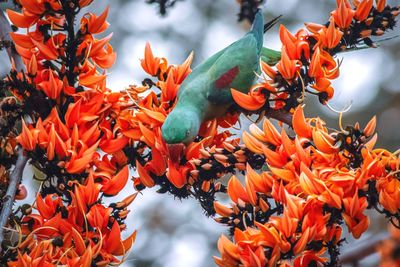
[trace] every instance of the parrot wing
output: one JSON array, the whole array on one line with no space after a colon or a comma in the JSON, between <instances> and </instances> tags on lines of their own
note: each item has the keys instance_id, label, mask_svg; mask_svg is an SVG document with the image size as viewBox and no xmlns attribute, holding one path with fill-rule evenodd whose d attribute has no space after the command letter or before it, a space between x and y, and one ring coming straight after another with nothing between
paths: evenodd
<instances>
[{"instance_id":1,"label":"parrot wing","mask_svg":"<svg viewBox=\"0 0 400 267\"><path fill-rule=\"evenodd\" d=\"M204 78L208 78L207 72L209 71L209 70L218 59L225 51L228 48L225 48L212 56L199 65L195 67L192 71L185 79L179 88L178 97L180 97L186 89L187 88L191 87L192 88L196 88L196 86L193 86L193 83L197 84L199 82L204 83ZM202 88L207 85L199 87Z\"/></svg>"},{"instance_id":2,"label":"parrot wing","mask_svg":"<svg viewBox=\"0 0 400 267\"><path fill-rule=\"evenodd\" d=\"M230 92L230 88L234 88L241 91L247 91L251 86L255 77L255 73L259 68L259 60L260 56L258 50L258 45L257 41L252 34L247 34L246 36L226 48L223 54L218 57L218 58L208 71L209 79L212 82L208 88L207 97L208 100L216 104L227 104L232 102L232 97Z\"/></svg>"}]
</instances>

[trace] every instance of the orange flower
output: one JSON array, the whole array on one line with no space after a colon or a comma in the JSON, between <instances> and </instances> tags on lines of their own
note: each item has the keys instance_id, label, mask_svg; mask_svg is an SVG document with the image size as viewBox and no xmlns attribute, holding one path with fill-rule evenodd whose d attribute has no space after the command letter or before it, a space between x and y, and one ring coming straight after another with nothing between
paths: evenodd
<instances>
[{"instance_id":1,"label":"orange flower","mask_svg":"<svg viewBox=\"0 0 400 267\"><path fill-rule=\"evenodd\" d=\"M57 77L55 77L53 71L49 68L48 71L43 71L42 73L42 77L43 81L39 82L38 85L39 88L44 91L47 96L52 99L57 99L60 95L61 92L63 88L63 82Z\"/></svg>"},{"instance_id":2,"label":"orange flower","mask_svg":"<svg viewBox=\"0 0 400 267\"><path fill-rule=\"evenodd\" d=\"M330 79L334 79L338 77L339 75L339 67L337 63L331 55L327 52L317 47L313 55L309 69L308 73L312 77L319 78L324 77Z\"/></svg>"},{"instance_id":3,"label":"orange flower","mask_svg":"<svg viewBox=\"0 0 400 267\"><path fill-rule=\"evenodd\" d=\"M185 61L180 65L174 66L176 65L171 66L171 68L170 73L171 71L174 77L174 80L176 84L181 84L187 76L192 70L191 71L191 66L193 59L193 52L191 52Z\"/></svg>"},{"instance_id":4,"label":"orange flower","mask_svg":"<svg viewBox=\"0 0 400 267\"><path fill-rule=\"evenodd\" d=\"M255 88L250 90L249 94L246 94L231 88L231 92L233 100L240 106L247 110L257 110L263 107L266 101L265 97L261 92L260 88Z\"/></svg>"},{"instance_id":5,"label":"orange flower","mask_svg":"<svg viewBox=\"0 0 400 267\"><path fill-rule=\"evenodd\" d=\"M363 21L367 19L373 6L373 0L363 0L357 5L355 15L354 13L354 18L360 21Z\"/></svg>"},{"instance_id":6,"label":"orange flower","mask_svg":"<svg viewBox=\"0 0 400 267\"><path fill-rule=\"evenodd\" d=\"M75 193L74 191L77 200L77 204L80 208L80 212L86 213L88 207L95 203L97 201L101 187L102 186L94 182L94 180L93 173L90 173L87 179L87 184L85 185L77 185L75 188Z\"/></svg>"},{"instance_id":7,"label":"orange flower","mask_svg":"<svg viewBox=\"0 0 400 267\"><path fill-rule=\"evenodd\" d=\"M340 42L343 36L343 32L341 31L337 28L335 26L334 18L332 17L331 16L330 21L328 28L323 28L318 34L319 43L320 43L325 47L329 49L332 49L336 47Z\"/></svg>"},{"instance_id":8,"label":"orange flower","mask_svg":"<svg viewBox=\"0 0 400 267\"><path fill-rule=\"evenodd\" d=\"M87 62L83 68L82 68L80 73L79 76L79 83L80 85L95 89L96 88L102 88L106 77L106 75L103 75L99 74L97 70L94 65L93 65L87 61L85 62Z\"/></svg>"},{"instance_id":9,"label":"orange flower","mask_svg":"<svg viewBox=\"0 0 400 267\"><path fill-rule=\"evenodd\" d=\"M302 255L296 258L294 262L294 267L303 267L312 265L315 266L322 267L326 261L324 258L322 258L319 256L314 252L307 252Z\"/></svg>"},{"instance_id":10,"label":"orange flower","mask_svg":"<svg viewBox=\"0 0 400 267\"><path fill-rule=\"evenodd\" d=\"M301 137L310 138L312 135L312 131L310 126L307 122L305 118L303 110L303 106L299 105L295 110L293 114L293 128L297 135Z\"/></svg>"},{"instance_id":11,"label":"orange flower","mask_svg":"<svg viewBox=\"0 0 400 267\"><path fill-rule=\"evenodd\" d=\"M297 36L292 35L286 28L283 24L280 27L280 38L283 46L285 46L287 54L291 60L300 60L303 56L307 59L311 58L310 57L310 48L309 43L306 41L309 34L305 32L307 31L302 30L298 31L296 35Z\"/></svg>"},{"instance_id":12,"label":"orange flower","mask_svg":"<svg viewBox=\"0 0 400 267\"><path fill-rule=\"evenodd\" d=\"M355 12L351 7L349 2L347 1L349 0L337 0L338 7L336 10L331 13L334 20L336 24L339 28L343 29L347 29L350 25L352 22Z\"/></svg>"},{"instance_id":13,"label":"orange flower","mask_svg":"<svg viewBox=\"0 0 400 267\"><path fill-rule=\"evenodd\" d=\"M57 210L61 205L62 207L62 201L60 197L54 194L49 194L43 199L39 194L36 198L36 203L37 209L42 217L45 219L51 219L55 214Z\"/></svg>"},{"instance_id":14,"label":"orange flower","mask_svg":"<svg viewBox=\"0 0 400 267\"><path fill-rule=\"evenodd\" d=\"M334 94L334 90L332 86L331 87L331 83L328 79L320 77L315 79L317 80L316 81L311 87L319 92L327 93L326 94L326 99L324 100L328 100L332 98Z\"/></svg>"},{"instance_id":15,"label":"orange flower","mask_svg":"<svg viewBox=\"0 0 400 267\"><path fill-rule=\"evenodd\" d=\"M104 250L110 254L118 256L127 254L134 242L136 238L136 232L134 232L126 239L122 241L120 240L121 235L120 228L117 222L114 222L112 227L108 235L106 235L103 242Z\"/></svg>"},{"instance_id":16,"label":"orange flower","mask_svg":"<svg viewBox=\"0 0 400 267\"><path fill-rule=\"evenodd\" d=\"M177 188L182 188L187 183L187 179L189 171L190 171L190 167L186 166L179 166L175 163L170 160L168 160L168 170L166 174L167 177L170 182Z\"/></svg>"},{"instance_id":17,"label":"orange flower","mask_svg":"<svg viewBox=\"0 0 400 267\"><path fill-rule=\"evenodd\" d=\"M31 14L27 12L20 13L9 9L7 9L7 14L11 22L16 26L20 28L28 28L34 24L36 23L39 18L33 14Z\"/></svg>"},{"instance_id":18,"label":"orange flower","mask_svg":"<svg viewBox=\"0 0 400 267\"><path fill-rule=\"evenodd\" d=\"M97 228L101 229L105 229L107 227L112 210L111 208L106 208L102 205L100 204L96 204L91 207L89 211L86 215L88 221L91 226Z\"/></svg>"},{"instance_id":19,"label":"orange flower","mask_svg":"<svg viewBox=\"0 0 400 267\"><path fill-rule=\"evenodd\" d=\"M159 84L162 91L162 94L161 101L170 102L168 101L172 101L176 98L179 88L179 86L176 82L175 84L174 74L171 70L168 74L166 81L160 81Z\"/></svg>"},{"instance_id":20,"label":"orange flower","mask_svg":"<svg viewBox=\"0 0 400 267\"><path fill-rule=\"evenodd\" d=\"M149 74L152 76L156 76L160 74L159 72L160 70L165 68L166 62L165 60L154 56L149 43L147 41L145 48L144 60L143 58L141 61L141 65L144 70Z\"/></svg>"},{"instance_id":21,"label":"orange flower","mask_svg":"<svg viewBox=\"0 0 400 267\"><path fill-rule=\"evenodd\" d=\"M386 0L376 0L376 8L378 12L382 12L386 6Z\"/></svg>"},{"instance_id":22,"label":"orange flower","mask_svg":"<svg viewBox=\"0 0 400 267\"><path fill-rule=\"evenodd\" d=\"M136 166L139 177L135 179L137 179L137 181L139 181L145 186L150 188L154 186L155 184L154 180L153 179L150 175L148 171L137 161L136 162Z\"/></svg>"},{"instance_id":23,"label":"orange flower","mask_svg":"<svg viewBox=\"0 0 400 267\"><path fill-rule=\"evenodd\" d=\"M281 59L276 66L279 72L283 77L284 78L289 81L297 77L297 74L301 66L301 64L299 60L291 60L288 55L288 48L284 45L283 44L282 49Z\"/></svg>"},{"instance_id":24,"label":"orange flower","mask_svg":"<svg viewBox=\"0 0 400 267\"><path fill-rule=\"evenodd\" d=\"M106 21L109 11L109 7L107 7L103 12L103 13L98 16L95 16L97 15L91 13L87 13L82 17L80 25L81 31L85 33L96 34L104 32L108 27L109 25L107 21Z\"/></svg>"},{"instance_id":25,"label":"orange flower","mask_svg":"<svg viewBox=\"0 0 400 267\"><path fill-rule=\"evenodd\" d=\"M363 214L364 210L368 207L368 203L365 197L358 197L358 192L356 192L352 198L347 198L343 199L344 206L345 210L345 213L343 213L343 216L347 226L348 226L349 230L355 238L359 238L362 233L366 231L369 225L369 218Z\"/></svg>"},{"instance_id":26,"label":"orange flower","mask_svg":"<svg viewBox=\"0 0 400 267\"><path fill-rule=\"evenodd\" d=\"M23 119L22 122L22 130L20 135L16 138L18 142L25 150L29 151L33 151L36 147L37 143L37 139L38 133L37 131L31 131L26 125L25 121Z\"/></svg>"}]
</instances>

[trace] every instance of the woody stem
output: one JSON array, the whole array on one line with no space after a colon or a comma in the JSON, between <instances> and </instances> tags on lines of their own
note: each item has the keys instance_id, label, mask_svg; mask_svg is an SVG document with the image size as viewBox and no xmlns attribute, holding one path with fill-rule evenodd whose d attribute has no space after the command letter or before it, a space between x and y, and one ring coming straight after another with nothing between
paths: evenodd
<instances>
[{"instance_id":1,"label":"woody stem","mask_svg":"<svg viewBox=\"0 0 400 267\"><path fill-rule=\"evenodd\" d=\"M12 30L11 26L8 21L3 11L1 9L0 11L0 40L2 41L6 41L12 44L12 41L9 34ZM24 69L24 66L21 58L15 50L13 46L9 46L6 50L11 62L14 62L15 67L17 71L20 71Z\"/></svg>"},{"instance_id":2,"label":"woody stem","mask_svg":"<svg viewBox=\"0 0 400 267\"><path fill-rule=\"evenodd\" d=\"M292 126L292 114L289 112L284 110L280 110L268 109L265 114L266 117L275 119L288 125L288 126Z\"/></svg>"},{"instance_id":3,"label":"woody stem","mask_svg":"<svg viewBox=\"0 0 400 267\"><path fill-rule=\"evenodd\" d=\"M4 228L7 223L12 210L13 205L18 185L21 182L23 171L28 159L24 154L23 148L19 147L18 150L18 157L14 168L9 178L9 182L7 190L5 195L2 201L2 209L0 215L0 252L3 250L1 245L4 239ZM8 21L3 11L0 9L0 40L10 42L12 45L12 41L9 34L12 30L11 26ZM21 58L12 46L7 48L7 53L11 61L14 65L17 71L22 71L25 69Z\"/></svg>"},{"instance_id":4,"label":"woody stem","mask_svg":"<svg viewBox=\"0 0 400 267\"><path fill-rule=\"evenodd\" d=\"M360 242L357 246L357 244L347 251L340 256L340 264L353 264L353 266L357 266L358 262L365 258L366 257L377 252L377 248L382 242L390 237L388 233L382 233L368 239L363 242Z\"/></svg>"},{"instance_id":5,"label":"woody stem","mask_svg":"<svg viewBox=\"0 0 400 267\"><path fill-rule=\"evenodd\" d=\"M4 239L4 228L6 225L10 216L18 185L21 182L23 171L28 159L24 154L23 148L22 150L21 146L18 150L18 158L14 169L11 174L9 178L9 183L6 194L3 199L3 203L2 209L0 215L0 252L3 250L1 244Z\"/></svg>"},{"instance_id":6,"label":"woody stem","mask_svg":"<svg viewBox=\"0 0 400 267\"><path fill-rule=\"evenodd\" d=\"M74 86L76 79L76 74L74 71L76 64L76 54L78 43L75 33L74 25L75 21L75 9L76 7L74 1L63 1L63 10L65 11L66 25L67 35L68 33L66 48L66 62L67 70L66 75L70 86Z\"/></svg>"}]
</instances>

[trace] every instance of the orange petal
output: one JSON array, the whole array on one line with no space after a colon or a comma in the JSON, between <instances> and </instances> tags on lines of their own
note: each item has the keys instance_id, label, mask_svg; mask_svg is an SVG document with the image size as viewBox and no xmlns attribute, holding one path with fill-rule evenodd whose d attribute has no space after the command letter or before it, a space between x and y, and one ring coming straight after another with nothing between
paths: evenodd
<instances>
[{"instance_id":1,"label":"orange petal","mask_svg":"<svg viewBox=\"0 0 400 267\"><path fill-rule=\"evenodd\" d=\"M175 187L180 188L181 188L186 184L187 180L187 174L189 170L189 169L184 167L180 168L177 168L177 167L173 162L169 160L168 163L168 170L167 175L166 173L168 179Z\"/></svg>"},{"instance_id":2,"label":"orange petal","mask_svg":"<svg viewBox=\"0 0 400 267\"><path fill-rule=\"evenodd\" d=\"M144 186L149 187L149 188L154 186L155 184L154 180L152 178L149 174L147 170L137 161L136 160L136 165L137 171L139 175L139 178L141 182Z\"/></svg>"},{"instance_id":3,"label":"orange petal","mask_svg":"<svg viewBox=\"0 0 400 267\"><path fill-rule=\"evenodd\" d=\"M145 48L145 54L144 59L141 60L141 65L144 70L149 74L153 76L156 76L158 73L160 63L160 59L155 57L154 56L150 46L149 42L147 42Z\"/></svg>"},{"instance_id":4,"label":"orange petal","mask_svg":"<svg viewBox=\"0 0 400 267\"><path fill-rule=\"evenodd\" d=\"M373 4L373 0L364 0L360 2L356 9L355 15L354 16L357 20L362 21L366 20L372 8Z\"/></svg>"},{"instance_id":5,"label":"orange petal","mask_svg":"<svg viewBox=\"0 0 400 267\"><path fill-rule=\"evenodd\" d=\"M111 154L121 150L128 144L129 140L126 136L122 135L120 135L120 136L114 139L106 140L100 144L100 148L105 152Z\"/></svg>"},{"instance_id":6,"label":"orange petal","mask_svg":"<svg viewBox=\"0 0 400 267\"><path fill-rule=\"evenodd\" d=\"M366 137L368 137L373 136L371 135L375 132L376 124L376 116L374 116L367 124L364 129L363 132Z\"/></svg>"},{"instance_id":7,"label":"orange petal","mask_svg":"<svg viewBox=\"0 0 400 267\"><path fill-rule=\"evenodd\" d=\"M292 122L295 133L299 136L307 138L311 138L312 137L312 133L310 125L306 122L306 120L304 116L303 108L300 104L295 110L293 116Z\"/></svg>"},{"instance_id":8,"label":"orange petal","mask_svg":"<svg viewBox=\"0 0 400 267\"><path fill-rule=\"evenodd\" d=\"M231 216L233 212L232 208L229 208L224 205L223 205L217 201L215 201L213 205L216 213L221 216L226 217L227 217Z\"/></svg>"},{"instance_id":9,"label":"orange petal","mask_svg":"<svg viewBox=\"0 0 400 267\"><path fill-rule=\"evenodd\" d=\"M139 127L143 135L143 141L150 147L154 147L155 145L155 139L154 132L149 129L140 122L139 123Z\"/></svg>"},{"instance_id":10,"label":"orange petal","mask_svg":"<svg viewBox=\"0 0 400 267\"><path fill-rule=\"evenodd\" d=\"M262 102L257 101L257 100L250 95L246 94L234 89L231 89L231 93L234 100L238 105L247 110L254 111L259 109L265 104L265 100Z\"/></svg>"},{"instance_id":11,"label":"orange petal","mask_svg":"<svg viewBox=\"0 0 400 267\"><path fill-rule=\"evenodd\" d=\"M75 251L81 256L85 253L86 249L87 249L84 241L80 233L73 227L71 232L72 238L74 242Z\"/></svg>"},{"instance_id":12,"label":"orange petal","mask_svg":"<svg viewBox=\"0 0 400 267\"><path fill-rule=\"evenodd\" d=\"M36 40L32 38L32 41L34 44L38 49L43 57L48 60L54 60L58 58L58 56L57 51L47 46L47 45L37 41Z\"/></svg>"},{"instance_id":13,"label":"orange petal","mask_svg":"<svg viewBox=\"0 0 400 267\"><path fill-rule=\"evenodd\" d=\"M238 199L241 199L242 201L249 202L249 199L247 194L244 188L236 176L232 176L229 181L227 187L227 192L232 201L234 201L236 204L238 201Z\"/></svg>"},{"instance_id":14,"label":"orange petal","mask_svg":"<svg viewBox=\"0 0 400 267\"><path fill-rule=\"evenodd\" d=\"M112 254L116 255L116 253L120 252L122 248L121 234L119 225L117 221L114 221L114 222L109 233L107 238L107 242L104 244L107 251Z\"/></svg>"},{"instance_id":15,"label":"orange petal","mask_svg":"<svg viewBox=\"0 0 400 267\"><path fill-rule=\"evenodd\" d=\"M100 15L94 20L89 25L89 32L93 34L94 33L99 33L103 31L107 28L108 24L106 21L109 11L109 6L103 11L104 12Z\"/></svg>"},{"instance_id":16,"label":"orange petal","mask_svg":"<svg viewBox=\"0 0 400 267\"><path fill-rule=\"evenodd\" d=\"M126 166L121 169L118 173L109 180L107 184L106 184L102 187L102 191L108 196L112 196L117 194L123 189L127 182L129 174L129 169L127 164Z\"/></svg>"},{"instance_id":17,"label":"orange petal","mask_svg":"<svg viewBox=\"0 0 400 267\"><path fill-rule=\"evenodd\" d=\"M263 152L263 148L262 150L263 144L254 137L248 133L247 132L243 132L242 139L247 148L254 153L258 154L262 154Z\"/></svg>"},{"instance_id":18,"label":"orange petal","mask_svg":"<svg viewBox=\"0 0 400 267\"><path fill-rule=\"evenodd\" d=\"M324 153L331 154L335 153L339 151L339 147L338 146L334 146L327 138L326 139L322 132L318 130L314 130L313 132L312 130L312 138L314 143L318 150L319 150Z\"/></svg>"},{"instance_id":19,"label":"orange petal","mask_svg":"<svg viewBox=\"0 0 400 267\"><path fill-rule=\"evenodd\" d=\"M20 28L28 28L34 24L37 21L38 17L36 16L27 16L24 14L14 11L10 9L7 9L7 14L11 22L16 26Z\"/></svg>"}]
</instances>

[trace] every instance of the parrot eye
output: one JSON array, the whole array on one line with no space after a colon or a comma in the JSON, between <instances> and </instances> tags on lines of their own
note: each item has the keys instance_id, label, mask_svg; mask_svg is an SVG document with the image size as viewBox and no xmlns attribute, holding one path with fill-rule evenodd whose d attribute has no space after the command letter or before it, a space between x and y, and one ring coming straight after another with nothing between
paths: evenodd
<instances>
[{"instance_id":1,"label":"parrot eye","mask_svg":"<svg viewBox=\"0 0 400 267\"><path fill-rule=\"evenodd\" d=\"M186 134L186 137L190 135L190 130L187 130L185 134Z\"/></svg>"}]
</instances>

